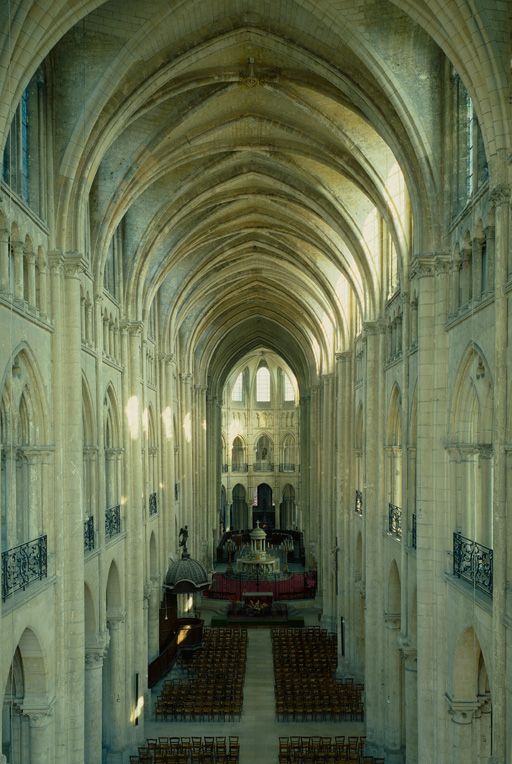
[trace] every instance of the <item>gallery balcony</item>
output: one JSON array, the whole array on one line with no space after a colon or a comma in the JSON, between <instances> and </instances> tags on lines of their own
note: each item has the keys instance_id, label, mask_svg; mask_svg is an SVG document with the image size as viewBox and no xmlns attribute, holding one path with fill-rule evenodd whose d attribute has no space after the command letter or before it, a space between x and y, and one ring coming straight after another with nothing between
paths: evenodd
<instances>
[{"instance_id":1,"label":"gallery balcony","mask_svg":"<svg viewBox=\"0 0 512 764\"><path fill-rule=\"evenodd\" d=\"M389 502L388 509L388 533L396 538L400 540L402 536L402 509L399 507Z\"/></svg>"},{"instance_id":2,"label":"gallery balcony","mask_svg":"<svg viewBox=\"0 0 512 764\"><path fill-rule=\"evenodd\" d=\"M473 587L492 597L493 589L493 550L489 548L463 536L458 532L453 533L453 575L469 583Z\"/></svg>"},{"instance_id":3,"label":"gallery balcony","mask_svg":"<svg viewBox=\"0 0 512 764\"><path fill-rule=\"evenodd\" d=\"M105 536L107 541L120 534L121 530L121 519L120 504L112 507L107 508L105 514Z\"/></svg>"},{"instance_id":4,"label":"gallery balcony","mask_svg":"<svg viewBox=\"0 0 512 764\"><path fill-rule=\"evenodd\" d=\"M24 590L33 582L47 577L47 536L43 535L35 539L15 547L2 553L1 557L2 571L2 600L4 601L17 591Z\"/></svg>"},{"instance_id":5,"label":"gallery balcony","mask_svg":"<svg viewBox=\"0 0 512 764\"><path fill-rule=\"evenodd\" d=\"M90 516L84 521L84 552L87 553L93 551L95 548L95 536L94 517Z\"/></svg>"},{"instance_id":6,"label":"gallery balcony","mask_svg":"<svg viewBox=\"0 0 512 764\"><path fill-rule=\"evenodd\" d=\"M253 463L253 470L256 472L274 472L274 464L270 462L266 461L261 461Z\"/></svg>"}]
</instances>

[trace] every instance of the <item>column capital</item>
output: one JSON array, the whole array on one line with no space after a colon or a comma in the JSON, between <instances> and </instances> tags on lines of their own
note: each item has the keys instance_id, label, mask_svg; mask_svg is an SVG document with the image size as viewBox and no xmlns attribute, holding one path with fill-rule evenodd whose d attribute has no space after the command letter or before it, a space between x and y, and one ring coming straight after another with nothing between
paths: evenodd
<instances>
[{"instance_id":1,"label":"column capital","mask_svg":"<svg viewBox=\"0 0 512 764\"><path fill-rule=\"evenodd\" d=\"M410 278L418 277L416 278L431 277L443 273L448 273L452 260L450 252L438 251L432 251L434 252L415 255L412 259L410 271Z\"/></svg>"},{"instance_id":2,"label":"column capital","mask_svg":"<svg viewBox=\"0 0 512 764\"><path fill-rule=\"evenodd\" d=\"M102 665L104 657L107 653L110 641L110 634L108 628L95 635L94 641L85 645L85 669L91 669L98 668Z\"/></svg>"},{"instance_id":3,"label":"column capital","mask_svg":"<svg viewBox=\"0 0 512 764\"><path fill-rule=\"evenodd\" d=\"M78 279L87 268L88 264L86 260L80 252L69 252L62 258L62 262L64 273L66 278L74 279Z\"/></svg>"},{"instance_id":4,"label":"column capital","mask_svg":"<svg viewBox=\"0 0 512 764\"><path fill-rule=\"evenodd\" d=\"M364 321L362 328L362 338L364 342L369 336L376 336L385 333L387 326L387 322L383 319L379 319L371 321Z\"/></svg>"},{"instance_id":5,"label":"column capital","mask_svg":"<svg viewBox=\"0 0 512 764\"><path fill-rule=\"evenodd\" d=\"M478 456L489 459L492 458L494 452L492 444L452 444L448 443L445 447L448 453L450 461L458 463L474 461L475 457Z\"/></svg>"},{"instance_id":6,"label":"column capital","mask_svg":"<svg viewBox=\"0 0 512 764\"><path fill-rule=\"evenodd\" d=\"M107 615L107 621L108 627L110 632L119 630L121 626L124 622L126 617L126 611L118 611Z\"/></svg>"},{"instance_id":7,"label":"column capital","mask_svg":"<svg viewBox=\"0 0 512 764\"><path fill-rule=\"evenodd\" d=\"M105 649L93 648L95 649L88 648L85 652L85 670L91 670L98 669L102 667L105 655Z\"/></svg>"},{"instance_id":8,"label":"column capital","mask_svg":"<svg viewBox=\"0 0 512 764\"><path fill-rule=\"evenodd\" d=\"M471 724L473 720L475 712L479 709L480 703L476 698L472 700L465 700L452 698L447 692L445 696L448 703L448 712L452 720L455 724L464 725Z\"/></svg>"},{"instance_id":9,"label":"column capital","mask_svg":"<svg viewBox=\"0 0 512 764\"><path fill-rule=\"evenodd\" d=\"M180 380L184 383L191 386L193 378L193 374L189 372L181 372L180 375Z\"/></svg>"},{"instance_id":10,"label":"column capital","mask_svg":"<svg viewBox=\"0 0 512 764\"><path fill-rule=\"evenodd\" d=\"M23 454L30 463L46 463L49 458L54 454L55 448L52 446L23 446L17 449L18 453Z\"/></svg>"},{"instance_id":11,"label":"column capital","mask_svg":"<svg viewBox=\"0 0 512 764\"><path fill-rule=\"evenodd\" d=\"M27 699L27 701L23 702L22 709L23 714L28 717L30 726L36 728L42 728L47 726L50 722L53 716L55 700L54 699L50 702Z\"/></svg>"},{"instance_id":12,"label":"column capital","mask_svg":"<svg viewBox=\"0 0 512 764\"><path fill-rule=\"evenodd\" d=\"M495 208L509 203L511 196L511 188L509 184L502 184L498 184L498 185L494 187L490 193L489 197L491 205Z\"/></svg>"},{"instance_id":13,"label":"column capital","mask_svg":"<svg viewBox=\"0 0 512 764\"><path fill-rule=\"evenodd\" d=\"M348 350L344 351L340 351L335 353L335 356L336 362L346 362L351 360L352 356L352 352L351 350Z\"/></svg>"},{"instance_id":14,"label":"column capital","mask_svg":"<svg viewBox=\"0 0 512 764\"><path fill-rule=\"evenodd\" d=\"M144 325L142 321L135 321L125 320L120 323L121 330L122 330L128 333L132 336L141 336L143 332Z\"/></svg>"},{"instance_id":15,"label":"column capital","mask_svg":"<svg viewBox=\"0 0 512 764\"><path fill-rule=\"evenodd\" d=\"M384 621L387 629L392 630L399 630L401 623L401 617L400 613L392 613L384 612Z\"/></svg>"},{"instance_id":16,"label":"column capital","mask_svg":"<svg viewBox=\"0 0 512 764\"><path fill-rule=\"evenodd\" d=\"M58 250L53 250L48 253L48 262L51 270L59 274L62 272L64 261L64 257L62 253Z\"/></svg>"}]
</instances>

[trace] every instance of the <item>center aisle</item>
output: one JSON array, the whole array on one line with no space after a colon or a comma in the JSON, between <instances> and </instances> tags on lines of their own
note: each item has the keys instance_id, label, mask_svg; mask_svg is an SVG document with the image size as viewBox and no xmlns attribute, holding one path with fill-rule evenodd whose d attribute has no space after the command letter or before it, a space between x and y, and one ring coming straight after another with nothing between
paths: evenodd
<instances>
[{"instance_id":1,"label":"center aisle","mask_svg":"<svg viewBox=\"0 0 512 764\"><path fill-rule=\"evenodd\" d=\"M161 735L190 736L221 736L238 735L240 743L240 764L277 764L279 736L302 735L365 735L365 722L355 721L328 721L278 722L275 715L274 677L273 672L272 646L269 628L249 628L248 634L247 663L244 690L244 701L241 719L229 722L155 721L153 712L145 723L145 737L157 738ZM155 687L152 693L153 706L159 690Z\"/></svg>"},{"instance_id":2,"label":"center aisle","mask_svg":"<svg viewBox=\"0 0 512 764\"><path fill-rule=\"evenodd\" d=\"M275 703L273 681L272 647L269 629L248 629L248 644L246 678L244 692L244 704L242 716L243 742L241 740L240 764L261 764L277 761L277 746L279 733L275 719Z\"/></svg>"}]
</instances>

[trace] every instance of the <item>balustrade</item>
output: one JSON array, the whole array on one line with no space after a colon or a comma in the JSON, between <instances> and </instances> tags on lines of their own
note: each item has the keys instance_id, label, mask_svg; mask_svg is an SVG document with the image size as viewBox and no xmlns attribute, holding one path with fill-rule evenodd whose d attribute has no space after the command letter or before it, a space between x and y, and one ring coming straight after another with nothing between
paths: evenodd
<instances>
[{"instance_id":1,"label":"balustrade","mask_svg":"<svg viewBox=\"0 0 512 764\"><path fill-rule=\"evenodd\" d=\"M95 550L95 539L94 518L92 515L85 520L84 525L84 550L86 553Z\"/></svg>"},{"instance_id":2,"label":"balustrade","mask_svg":"<svg viewBox=\"0 0 512 764\"><path fill-rule=\"evenodd\" d=\"M458 532L454 532L453 537L453 574L459 578L463 579L486 594L492 596L493 588L493 550L463 536Z\"/></svg>"},{"instance_id":3,"label":"balustrade","mask_svg":"<svg viewBox=\"0 0 512 764\"><path fill-rule=\"evenodd\" d=\"M389 502L388 519L388 530L390 534L400 539L402 535L402 509L399 507Z\"/></svg>"},{"instance_id":4,"label":"balustrade","mask_svg":"<svg viewBox=\"0 0 512 764\"><path fill-rule=\"evenodd\" d=\"M47 576L47 536L43 535L35 539L3 552L1 557L2 565L2 601L20 589L25 590L28 585Z\"/></svg>"},{"instance_id":5,"label":"balustrade","mask_svg":"<svg viewBox=\"0 0 512 764\"><path fill-rule=\"evenodd\" d=\"M259 461L261 462L256 462L253 464L253 468L255 472L270 472L274 471L274 463Z\"/></svg>"},{"instance_id":6,"label":"balustrade","mask_svg":"<svg viewBox=\"0 0 512 764\"><path fill-rule=\"evenodd\" d=\"M107 541L121 532L121 523L120 504L106 509L105 515L105 534Z\"/></svg>"}]
</instances>

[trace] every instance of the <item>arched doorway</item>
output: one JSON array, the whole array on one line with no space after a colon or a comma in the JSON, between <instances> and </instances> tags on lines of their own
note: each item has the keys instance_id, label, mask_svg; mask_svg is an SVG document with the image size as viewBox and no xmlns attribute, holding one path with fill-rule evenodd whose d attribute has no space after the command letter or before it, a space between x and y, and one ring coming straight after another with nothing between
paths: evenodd
<instances>
[{"instance_id":1,"label":"arched doorway","mask_svg":"<svg viewBox=\"0 0 512 764\"><path fill-rule=\"evenodd\" d=\"M53 729L53 707L48 698L48 678L45 661L39 640L30 628L26 628L13 655L4 694L2 721L2 752L10 764L47 764L54 759Z\"/></svg>"},{"instance_id":2,"label":"arched doorway","mask_svg":"<svg viewBox=\"0 0 512 764\"><path fill-rule=\"evenodd\" d=\"M231 523L232 529L238 530L242 530L248 527L246 492L245 487L241 484L236 484L233 489L232 496L233 500L232 505L232 521Z\"/></svg>"},{"instance_id":3,"label":"arched doorway","mask_svg":"<svg viewBox=\"0 0 512 764\"><path fill-rule=\"evenodd\" d=\"M125 725L125 690L124 667L125 654L124 645L124 631L125 615L122 605L121 580L116 563L112 561L109 571L106 590L106 613L109 638L109 643L103 666L103 747L104 757L108 759L110 754L117 754L123 750L125 743L124 737Z\"/></svg>"},{"instance_id":4,"label":"arched doorway","mask_svg":"<svg viewBox=\"0 0 512 764\"><path fill-rule=\"evenodd\" d=\"M258 484L257 493L257 505L253 509L253 524L254 528L259 520L260 526L272 529L275 527L275 507L272 498L272 488L266 483Z\"/></svg>"},{"instance_id":5,"label":"arched doorway","mask_svg":"<svg viewBox=\"0 0 512 764\"><path fill-rule=\"evenodd\" d=\"M280 513L280 528L287 530L293 530L296 526L295 499L295 490L291 484L284 485Z\"/></svg>"}]
</instances>

